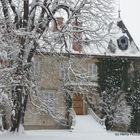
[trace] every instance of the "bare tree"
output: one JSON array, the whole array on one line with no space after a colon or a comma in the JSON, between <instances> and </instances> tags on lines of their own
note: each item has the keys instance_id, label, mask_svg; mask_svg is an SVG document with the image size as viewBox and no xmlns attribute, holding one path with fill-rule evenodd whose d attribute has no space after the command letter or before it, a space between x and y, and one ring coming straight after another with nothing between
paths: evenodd
<instances>
[{"instance_id":1,"label":"bare tree","mask_svg":"<svg viewBox=\"0 0 140 140\"><path fill-rule=\"evenodd\" d=\"M72 41L81 44L86 42L92 42L96 45L98 45L105 41L105 39L108 34L107 28L108 24L111 19L113 8L113 0L1 0L0 8L1 12L0 27L1 32L0 36L1 52L1 70L2 75L1 85L5 85L5 92L10 96L12 103L12 111L11 115L12 121L11 131L19 131L19 126L24 123L24 118L28 97L31 93L31 89L32 87L31 83L32 78L30 72L32 59L37 49L38 50L45 50L49 51L54 52L58 51L71 52ZM64 23L60 26L58 18L60 16L64 19ZM54 31L52 23L55 23L57 32ZM75 50L80 51L76 48Z\"/></svg>"}]
</instances>

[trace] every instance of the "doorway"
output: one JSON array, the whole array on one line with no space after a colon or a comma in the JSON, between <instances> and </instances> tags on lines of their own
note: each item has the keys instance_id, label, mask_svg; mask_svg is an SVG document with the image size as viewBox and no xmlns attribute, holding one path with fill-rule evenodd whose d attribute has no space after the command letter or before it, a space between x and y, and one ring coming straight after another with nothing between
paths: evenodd
<instances>
[{"instance_id":1,"label":"doorway","mask_svg":"<svg viewBox=\"0 0 140 140\"><path fill-rule=\"evenodd\" d=\"M83 99L81 95L74 95L73 100L73 107L76 113L76 115L83 115L84 114L83 107Z\"/></svg>"}]
</instances>

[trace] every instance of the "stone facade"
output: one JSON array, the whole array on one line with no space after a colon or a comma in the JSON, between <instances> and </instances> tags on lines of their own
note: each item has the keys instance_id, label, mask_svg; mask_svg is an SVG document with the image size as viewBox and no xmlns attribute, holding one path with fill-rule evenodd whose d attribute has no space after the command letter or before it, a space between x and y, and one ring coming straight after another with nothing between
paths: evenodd
<instances>
[{"instance_id":1,"label":"stone facade","mask_svg":"<svg viewBox=\"0 0 140 140\"><path fill-rule=\"evenodd\" d=\"M99 84L98 80L100 75L98 75L98 71L101 71L101 60L109 61L107 60L112 61L112 63L121 61L121 62L125 61L129 64L125 67L125 72L124 80L131 79L134 73L134 69L139 70L139 57L117 56L104 56L94 55L72 54L55 54L47 53L42 56L38 54L34 57L35 66L37 71L37 74L35 71L35 75L38 80L40 86L39 89L40 94L53 94L52 98L54 98L54 110L61 113L62 120L58 120L53 116L51 114L37 111L29 102L28 107L26 114L25 121L25 128L30 129L40 129L47 128L45 129L56 128L69 128L65 124L64 126L60 123L67 120L66 114L67 114L65 91L69 92L72 98L72 105L77 115L82 115L87 114L87 108L91 106L98 116L102 117L102 113L99 110L100 97L99 99L100 94L98 90ZM115 130L127 131L127 126L120 126L120 124L118 128L116 123L116 127L112 128ZM121 90L125 90L121 86ZM89 98L87 101L87 93ZM123 82L128 82L127 80ZM127 87L126 90L127 92Z\"/></svg>"},{"instance_id":2,"label":"stone facade","mask_svg":"<svg viewBox=\"0 0 140 140\"><path fill-rule=\"evenodd\" d=\"M87 106L88 106L86 102L84 102L85 98L86 92L88 92L95 87L97 87L97 73L93 74L91 70L92 70L92 65L93 63L94 65L97 60L96 58L87 56L83 57L82 55L71 55L69 58L68 54L56 54L56 55L48 53L49 54L44 54L44 56L38 55L35 56L34 59L35 72L34 73L39 85L40 85L39 89L40 95L44 92L53 94L52 96L55 100L54 105L57 112L61 111L63 116L62 118L66 118L66 109L65 98L64 94L66 90L70 90L72 97L72 105L76 112L76 114L82 115L87 114ZM48 128L62 128L67 127L60 124L50 115L45 113L41 113L34 107L29 103L28 102L28 107L25 118L25 128L29 129ZM98 104L97 101L98 99L95 97L93 97L94 105ZM95 81L93 80L94 76L96 77ZM85 77L83 78L79 78L83 76ZM95 72L97 72L95 67Z\"/></svg>"}]
</instances>

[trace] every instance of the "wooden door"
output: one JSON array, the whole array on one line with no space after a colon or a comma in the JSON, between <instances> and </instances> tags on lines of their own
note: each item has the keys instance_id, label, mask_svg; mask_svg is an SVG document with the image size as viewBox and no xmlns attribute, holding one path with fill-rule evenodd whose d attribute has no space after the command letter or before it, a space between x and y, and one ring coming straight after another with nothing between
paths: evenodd
<instances>
[{"instance_id":1,"label":"wooden door","mask_svg":"<svg viewBox=\"0 0 140 140\"><path fill-rule=\"evenodd\" d=\"M82 96L78 95L75 95L73 98L73 107L77 115L83 115L84 114L83 111L83 101Z\"/></svg>"}]
</instances>

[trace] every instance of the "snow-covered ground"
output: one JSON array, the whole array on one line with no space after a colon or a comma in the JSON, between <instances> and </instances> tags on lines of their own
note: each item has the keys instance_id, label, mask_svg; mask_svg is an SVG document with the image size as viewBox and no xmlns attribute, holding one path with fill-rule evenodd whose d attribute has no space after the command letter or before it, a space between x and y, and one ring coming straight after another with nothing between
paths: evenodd
<instances>
[{"instance_id":1,"label":"snow-covered ground","mask_svg":"<svg viewBox=\"0 0 140 140\"><path fill-rule=\"evenodd\" d=\"M134 135L127 133L110 132L106 131L104 127L98 124L90 115L85 115L87 116L77 116L76 120L77 120L75 128L73 131L67 130L37 130L25 131L25 133L23 134L18 135L16 134L11 134L4 132L0 132L0 140L136 140L140 139L140 135Z\"/></svg>"}]
</instances>

